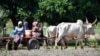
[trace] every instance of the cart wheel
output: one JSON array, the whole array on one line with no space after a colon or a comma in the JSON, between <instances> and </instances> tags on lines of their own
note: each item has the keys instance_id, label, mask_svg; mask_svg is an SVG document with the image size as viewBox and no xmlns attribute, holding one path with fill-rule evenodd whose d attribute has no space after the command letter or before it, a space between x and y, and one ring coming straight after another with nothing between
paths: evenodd
<instances>
[{"instance_id":1,"label":"cart wheel","mask_svg":"<svg viewBox=\"0 0 100 56\"><path fill-rule=\"evenodd\" d=\"M6 44L6 50L12 50L12 42L10 41L9 40Z\"/></svg>"},{"instance_id":2,"label":"cart wheel","mask_svg":"<svg viewBox=\"0 0 100 56\"><path fill-rule=\"evenodd\" d=\"M27 48L29 49L27 50L35 49L39 49L40 48L40 44L38 40L34 39L30 39L28 42Z\"/></svg>"}]
</instances>

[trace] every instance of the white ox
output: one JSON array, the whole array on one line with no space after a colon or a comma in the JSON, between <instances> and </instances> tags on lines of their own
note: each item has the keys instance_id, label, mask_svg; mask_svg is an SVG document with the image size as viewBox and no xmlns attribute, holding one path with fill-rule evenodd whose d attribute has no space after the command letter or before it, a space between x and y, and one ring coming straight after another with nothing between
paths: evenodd
<instances>
[{"instance_id":1,"label":"white ox","mask_svg":"<svg viewBox=\"0 0 100 56\"><path fill-rule=\"evenodd\" d=\"M75 46L76 49L77 47L78 42L80 42L81 46L82 48L83 46L82 42L83 44L83 39L86 33L87 34L94 34L93 26L92 25L97 21L95 20L96 21L92 24L88 23L88 20L86 19L87 24L84 25L82 21L83 20L77 20L77 22L75 23L64 23L64 22L57 25L57 36L56 34L57 38L55 40L55 47L57 47L58 42L62 39L67 40L67 42L71 39L76 39Z\"/></svg>"},{"instance_id":2,"label":"white ox","mask_svg":"<svg viewBox=\"0 0 100 56\"><path fill-rule=\"evenodd\" d=\"M49 26L46 31L46 37L52 38L50 37L56 37L56 26Z\"/></svg>"},{"instance_id":3,"label":"white ox","mask_svg":"<svg viewBox=\"0 0 100 56\"><path fill-rule=\"evenodd\" d=\"M53 45L54 41L56 37L56 26L49 26L46 31L47 43L47 44L52 45Z\"/></svg>"}]
</instances>

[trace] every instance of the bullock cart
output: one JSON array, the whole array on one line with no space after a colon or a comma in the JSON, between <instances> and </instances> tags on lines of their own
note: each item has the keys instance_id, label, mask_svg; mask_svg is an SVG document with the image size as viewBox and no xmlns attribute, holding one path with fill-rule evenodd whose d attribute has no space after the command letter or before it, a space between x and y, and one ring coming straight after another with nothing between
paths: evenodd
<instances>
[{"instance_id":1,"label":"bullock cart","mask_svg":"<svg viewBox=\"0 0 100 56\"><path fill-rule=\"evenodd\" d=\"M46 44L46 42L47 38L43 36L42 32L40 32L41 34L37 36L36 37L35 33L33 37L32 34L31 30L25 30L23 39L21 43L22 44L23 46L27 46L28 51L29 50L34 49L39 49L41 45L42 46L45 46ZM18 43L20 42L16 43L14 41L15 36L13 37L1 37L0 39L0 43L5 44L3 42L6 42L6 45L5 45L7 50L12 50L12 49L16 50L16 46L18 48L18 46L20 43ZM34 38L34 36L35 36L35 37ZM4 41L2 41L2 40L3 40ZM17 44L17 45L16 45L16 44Z\"/></svg>"}]
</instances>

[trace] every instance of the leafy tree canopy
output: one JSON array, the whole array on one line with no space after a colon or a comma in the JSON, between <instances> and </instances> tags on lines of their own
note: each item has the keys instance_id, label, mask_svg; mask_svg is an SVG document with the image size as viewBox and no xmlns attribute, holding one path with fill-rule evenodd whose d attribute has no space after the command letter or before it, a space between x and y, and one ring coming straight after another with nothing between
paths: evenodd
<instances>
[{"instance_id":1,"label":"leafy tree canopy","mask_svg":"<svg viewBox=\"0 0 100 56\"><path fill-rule=\"evenodd\" d=\"M50 24L58 24L59 22L66 21L72 21L72 22L77 20L78 19L83 19L81 20L85 21L85 17L87 17L90 22L94 21L95 19L95 14L98 18L99 21L100 15L100 1L98 0L0 0L0 21L3 20L6 22L9 19L11 19L13 23L14 27L15 26L17 25L17 21L20 20L25 20L23 19L28 18L29 21L32 21L33 19L37 19L41 21L42 22L46 22ZM91 19L93 20L90 20Z\"/></svg>"}]
</instances>

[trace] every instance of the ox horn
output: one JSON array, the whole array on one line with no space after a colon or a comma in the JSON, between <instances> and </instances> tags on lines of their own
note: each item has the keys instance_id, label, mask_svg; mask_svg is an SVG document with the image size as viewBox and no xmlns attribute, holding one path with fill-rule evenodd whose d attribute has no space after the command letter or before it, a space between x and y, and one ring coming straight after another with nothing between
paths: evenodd
<instances>
[{"instance_id":1,"label":"ox horn","mask_svg":"<svg viewBox=\"0 0 100 56\"><path fill-rule=\"evenodd\" d=\"M97 21L97 16L95 16L96 18L94 22L93 21L92 25L96 25L95 24Z\"/></svg>"},{"instance_id":2,"label":"ox horn","mask_svg":"<svg viewBox=\"0 0 100 56\"><path fill-rule=\"evenodd\" d=\"M86 24L88 24L89 23L87 17L86 18Z\"/></svg>"}]
</instances>

